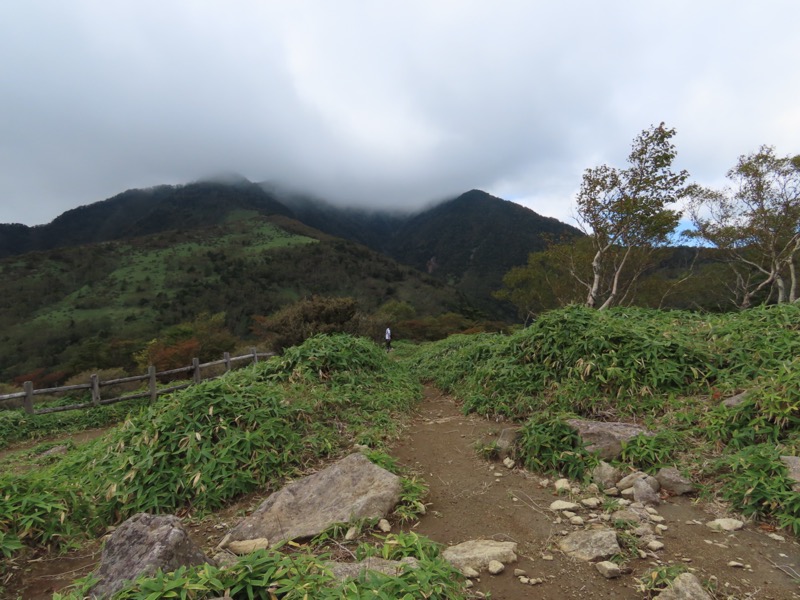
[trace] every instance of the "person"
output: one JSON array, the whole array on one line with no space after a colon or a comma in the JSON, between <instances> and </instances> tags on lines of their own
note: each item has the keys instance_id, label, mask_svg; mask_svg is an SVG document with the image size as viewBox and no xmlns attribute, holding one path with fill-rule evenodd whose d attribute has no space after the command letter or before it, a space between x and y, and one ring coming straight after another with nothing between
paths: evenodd
<instances>
[{"instance_id":1,"label":"person","mask_svg":"<svg viewBox=\"0 0 800 600\"><path fill-rule=\"evenodd\" d=\"M385 333L385 337L386 351L388 352L392 350L391 345L391 331L389 327L387 327Z\"/></svg>"}]
</instances>

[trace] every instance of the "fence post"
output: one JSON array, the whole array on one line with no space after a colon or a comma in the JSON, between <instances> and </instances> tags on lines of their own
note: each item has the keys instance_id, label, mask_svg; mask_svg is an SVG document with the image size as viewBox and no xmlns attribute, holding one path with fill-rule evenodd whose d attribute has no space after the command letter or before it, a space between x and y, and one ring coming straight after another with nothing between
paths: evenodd
<instances>
[{"instance_id":1,"label":"fence post","mask_svg":"<svg viewBox=\"0 0 800 600\"><path fill-rule=\"evenodd\" d=\"M199 359L195 357L192 359L193 377L193 381L195 384L200 383L201 379L200 368L199 364Z\"/></svg>"},{"instance_id":2,"label":"fence post","mask_svg":"<svg viewBox=\"0 0 800 600\"><path fill-rule=\"evenodd\" d=\"M156 370L155 366L151 365L148 368L150 400L152 404L157 400L156 375Z\"/></svg>"},{"instance_id":3,"label":"fence post","mask_svg":"<svg viewBox=\"0 0 800 600\"><path fill-rule=\"evenodd\" d=\"M227 373L231 370L231 366L230 353L228 352L224 352L223 357L223 358L225 362L225 367Z\"/></svg>"},{"instance_id":4,"label":"fence post","mask_svg":"<svg viewBox=\"0 0 800 600\"><path fill-rule=\"evenodd\" d=\"M253 364L257 364L258 362L258 358L257 349L254 347L252 347L251 350L253 357Z\"/></svg>"},{"instance_id":5,"label":"fence post","mask_svg":"<svg viewBox=\"0 0 800 600\"><path fill-rule=\"evenodd\" d=\"M93 405L97 406L99 405L100 397L99 379L97 374L91 374L91 397Z\"/></svg>"},{"instance_id":6,"label":"fence post","mask_svg":"<svg viewBox=\"0 0 800 600\"><path fill-rule=\"evenodd\" d=\"M23 386L25 394L24 401L24 409L27 414L34 414L33 403L33 383L30 381L25 381Z\"/></svg>"}]
</instances>

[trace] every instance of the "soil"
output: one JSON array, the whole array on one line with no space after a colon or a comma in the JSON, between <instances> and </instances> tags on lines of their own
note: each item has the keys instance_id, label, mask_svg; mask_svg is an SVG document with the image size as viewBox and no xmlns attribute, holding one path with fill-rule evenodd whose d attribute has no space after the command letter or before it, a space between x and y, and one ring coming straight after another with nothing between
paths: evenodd
<instances>
[{"instance_id":1,"label":"soil","mask_svg":"<svg viewBox=\"0 0 800 600\"><path fill-rule=\"evenodd\" d=\"M795 538L783 531L784 542L767 537L771 530L751 523L735 533L716 533L705 527L706 522L725 515L724 507L683 497L670 497L657 508L668 527L661 539L665 549L626 562L630 572L616 579L605 579L592 564L568 558L557 549L558 539L575 528L547 508L556 497L551 480L545 484L543 476L483 459L476 451L476 442L494 439L505 425L472 416L464 416L454 400L432 388L426 388L425 398L402 437L389 452L403 465L421 476L429 486L426 514L409 528L442 544L454 544L473 539L491 539L518 543L518 561L496 577L484 572L474 583L473 591L489 595L495 600L535 599L641 599L645 597L637 588L640 578L656 566L684 564L703 581L716 580L716 598L771 600L800 599L800 546ZM5 586L9 598L45 599L95 568L99 559L101 542L97 540L65 555L31 557L26 561L18 560L15 578ZM266 494L253 494L220 512L199 521L182 514L196 542L210 554L227 530L242 516L262 502ZM522 569L529 578L542 578L542 583L533 586L519 582L513 570ZM588 518L589 510L581 510L580 515ZM728 566L732 560L744 567Z\"/></svg>"}]
</instances>

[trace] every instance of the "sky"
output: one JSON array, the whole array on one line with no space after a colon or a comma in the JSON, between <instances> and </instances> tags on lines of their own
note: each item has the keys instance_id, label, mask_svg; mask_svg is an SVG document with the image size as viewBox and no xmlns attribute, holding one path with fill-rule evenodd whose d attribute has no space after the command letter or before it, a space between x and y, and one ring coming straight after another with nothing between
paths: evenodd
<instances>
[{"instance_id":1,"label":"sky","mask_svg":"<svg viewBox=\"0 0 800 600\"><path fill-rule=\"evenodd\" d=\"M45 224L70 208L99 201L131 188L184 183L224 173L237 173L253 181L269 181L343 205L410 210L477 188L574 225L574 199L585 169L602 164L623 167L635 135L660 121L676 129L677 167L687 169L696 183L720 187L739 156L771 144L780 156L800 153L799 1L795 0L614 1L457 0L5 0L0 11L0 223Z\"/></svg>"}]
</instances>

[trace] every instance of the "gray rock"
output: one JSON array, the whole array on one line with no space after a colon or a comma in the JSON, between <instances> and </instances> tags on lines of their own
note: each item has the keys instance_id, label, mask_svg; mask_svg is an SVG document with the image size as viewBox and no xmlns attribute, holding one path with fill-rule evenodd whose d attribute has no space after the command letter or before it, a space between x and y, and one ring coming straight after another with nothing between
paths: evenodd
<instances>
[{"instance_id":1,"label":"gray rock","mask_svg":"<svg viewBox=\"0 0 800 600\"><path fill-rule=\"evenodd\" d=\"M572 502L560 500L556 500L549 506L550 510L555 511L570 511L575 510L581 507L577 504Z\"/></svg>"},{"instance_id":2,"label":"gray rock","mask_svg":"<svg viewBox=\"0 0 800 600\"><path fill-rule=\"evenodd\" d=\"M334 524L353 521L364 518L382 518L399 502L401 490L400 478L371 462L360 453L353 453L322 471L291 483L269 497L249 516L232 529L221 546L232 540L244 540L267 537L274 545L283 540L313 537Z\"/></svg>"},{"instance_id":3,"label":"gray rock","mask_svg":"<svg viewBox=\"0 0 800 600\"><path fill-rule=\"evenodd\" d=\"M671 586L666 590L660 593L657 597L660 600L712 600L712 598L705 590L695 575L687 572L679 575L674 579Z\"/></svg>"},{"instance_id":4,"label":"gray rock","mask_svg":"<svg viewBox=\"0 0 800 600\"><path fill-rule=\"evenodd\" d=\"M600 529L582 530L571 533L559 542L559 549L569 557L591 562L607 559L616 554L621 552L617 539L615 531L607 528L598 528Z\"/></svg>"},{"instance_id":5,"label":"gray rock","mask_svg":"<svg viewBox=\"0 0 800 600\"><path fill-rule=\"evenodd\" d=\"M743 528L744 523L740 520L729 518L721 518L706 523L706 526L715 531L725 531L727 532L736 531Z\"/></svg>"},{"instance_id":6,"label":"gray rock","mask_svg":"<svg viewBox=\"0 0 800 600\"><path fill-rule=\"evenodd\" d=\"M623 521L631 523L635 525L650 520L633 509L627 508L618 510L612 513L610 518L612 522L617 521Z\"/></svg>"},{"instance_id":7,"label":"gray rock","mask_svg":"<svg viewBox=\"0 0 800 600\"><path fill-rule=\"evenodd\" d=\"M617 482L621 479L622 475L619 469L604 461L600 461L598 465L591 471L591 478L593 482L597 483L600 487L605 489L615 487Z\"/></svg>"},{"instance_id":8,"label":"gray rock","mask_svg":"<svg viewBox=\"0 0 800 600\"><path fill-rule=\"evenodd\" d=\"M326 563L335 577L340 580L344 580L350 578L357 578L367 571L373 571L392 576L400 575L408 569L414 569L418 568L418 560L412 557L406 557L399 561L388 560L376 557L370 557L359 562L353 563L328 562Z\"/></svg>"},{"instance_id":9,"label":"gray rock","mask_svg":"<svg viewBox=\"0 0 800 600\"><path fill-rule=\"evenodd\" d=\"M600 574L604 577L608 579L619 577L621 575L621 571L620 567L616 564L612 562L608 561L603 561L595 564L596 568Z\"/></svg>"},{"instance_id":10,"label":"gray rock","mask_svg":"<svg viewBox=\"0 0 800 600\"><path fill-rule=\"evenodd\" d=\"M696 489L690 480L682 476L676 467L664 467L658 471L655 477L663 489L673 495L681 495L693 493Z\"/></svg>"},{"instance_id":11,"label":"gray rock","mask_svg":"<svg viewBox=\"0 0 800 600\"><path fill-rule=\"evenodd\" d=\"M502 562L495 560L491 560L488 565L488 570L490 574L494 575L498 575L504 571L505 567Z\"/></svg>"},{"instance_id":12,"label":"gray rock","mask_svg":"<svg viewBox=\"0 0 800 600\"><path fill-rule=\"evenodd\" d=\"M795 492L800 493L800 457L794 456L781 456L780 458L787 468L789 478L793 480L792 490Z\"/></svg>"},{"instance_id":13,"label":"gray rock","mask_svg":"<svg viewBox=\"0 0 800 600\"><path fill-rule=\"evenodd\" d=\"M741 404L745 399L749 391L745 391L724 400L722 403L725 406L731 408L735 407Z\"/></svg>"},{"instance_id":14,"label":"gray rock","mask_svg":"<svg viewBox=\"0 0 800 600\"><path fill-rule=\"evenodd\" d=\"M647 482L651 486L654 491L658 492L660 489L660 484L656 479L641 471L636 471L624 477L618 481L616 487L622 491L632 488L635 481L641 479Z\"/></svg>"},{"instance_id":15,"label":"gray rock","mask_svg":"<svg viewBox=\"0 0 800 600\"><path fill-rule=\"evenodd\" d=\"M498 452L499 458L503 459L510 456L513 452L514 447L520 435L521 427L509 427L503 429L495 442L495 446Z\"/></svg>"},{"instance_id":16,"label":"gray rock","mask_svg":"<svg viewBox=\"0 0 800 600\"><path fill-rule=\"evenodd\" d=\"M636 479L633 485L634 495L634 500L643 504L644 505L656 505L660 504L660 498L657 492L653 490L653 489L646 480L646 478Z\"/></svg>"},{"instance_id":17,"label":"gray rock","mask_svg":"<svg viewBox=\"0 0 800 600\"><path fill-rule=\"evenodd\" d=\"M589 451L597 453L599 457L606 460L615 458L621 454L623 443L641 434L648 435L654 434L643 427L626 423L616 422L601 422L578 419L571 419L566 422L576 430Z\"/></svg>"},{"instance_id":18,"label":"gray rock","mask_svg":"<svg viewBox=\"0 0 800 600\"><path fill-rule=\"evenodd\" d=\"M158 516L145 513L138 513L117 527L103 548L99 567L94 574L100 581L92 587L89 593L90 598L107 598L141 575L152 575L159 569L169 573L182 566L189 566L212 562L192 540L178 517L172 515Z\"/></svg>"},{"instance_id":19,"label":"gray rock","mask_svg":"<svg viewBox=\"0 0 800 600\"><path fill-rule=\"evenodd\" d=\"M502 542L491 540L471 540L447 548L442 554L443 558L461 571L466 567L470 567L476 570L487 569L491 561L496 561L506 564L516 562L517 558L516 554L517 544L513 542Z\"/></svg>"}]
</instances>

